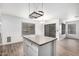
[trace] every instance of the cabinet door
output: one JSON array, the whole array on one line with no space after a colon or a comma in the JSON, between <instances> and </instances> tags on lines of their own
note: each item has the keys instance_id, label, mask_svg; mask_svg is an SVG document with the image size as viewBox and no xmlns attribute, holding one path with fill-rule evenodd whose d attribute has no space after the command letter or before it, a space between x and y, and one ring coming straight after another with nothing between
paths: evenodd
<instances>
[{"instance_id":1,"label":"cabinet door","mask_svg":"<svg viewBox=\"0 0 79 59\"><path fill-rule=\"evenodd\" d=\"M30 41L28 42L31 42L31 45L29 45L28 50L28 56L38 56L38 45L37 45L34 43Z\"/></svg>"},{"instance_id":2,"label":"cabinet door","mask_svg":"<svg viewBox=\"0 0 79 59\"><path fill-rule=\"evenodd\" d=\"M24 39L24 55L27 56L37 56L38 54L38 45L36 45L36 44L32 42L27 39Z\"/></svg>"},{"instance_id":3,"label":"cabinet door","mask_svg":"<svg viewBox=\"0 0 79 59\"><path fill-rule=\"evenodd\" d=\"M24 56L27 56L28 55L28 51L27 53L28 49L28 44L27 46L25 40L24 42L23 48L24 54Z\"/></svg>"},{"instance_id":4,"label":"cabinet door","mask_svg":"<svg viewBox=\"0 0 79 59\"><path fill-rule=\"evenodd\" d=\"M29 46L28 49L28 56L38 56L38 52L36 52L33 48Z\"/></svg>"}]
</instances>

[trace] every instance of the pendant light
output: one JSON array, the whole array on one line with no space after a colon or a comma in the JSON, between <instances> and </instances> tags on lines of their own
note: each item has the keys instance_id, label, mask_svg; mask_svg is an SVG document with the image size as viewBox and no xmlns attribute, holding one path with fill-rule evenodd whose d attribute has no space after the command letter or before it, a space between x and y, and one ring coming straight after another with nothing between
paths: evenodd
<instances>
[{"instance_id":1,"label":"pendant light","mask_svg":"<svg viewBox=\"0 0 79 59\"><path fill-rule=\"evenodd\" d=\"M29 11L30 15L29 13L29 18L34 19L36 19L44 15L43 8L43 2L42 5L42 10L36 10L38 11L34 10L34 11L30 13L30 2L29 4Z\"/></svg>"}]
</instances>

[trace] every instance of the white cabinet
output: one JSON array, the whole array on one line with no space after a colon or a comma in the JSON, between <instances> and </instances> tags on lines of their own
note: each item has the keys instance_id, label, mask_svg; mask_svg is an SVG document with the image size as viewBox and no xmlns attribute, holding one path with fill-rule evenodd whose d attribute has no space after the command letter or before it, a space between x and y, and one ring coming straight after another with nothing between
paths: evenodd
<instances>
[{"instance_id":1,"label":"white cabinet","mask_svg":"<svg viewBox=\"0 0 79 59\"><path fill-rule=\"evenodd\" d=\"M38 54L38 45L34 44L35 43L28 41L26 38L24 41L24 55L27 56L37 56Z\"/></svg>"}]
</instances>

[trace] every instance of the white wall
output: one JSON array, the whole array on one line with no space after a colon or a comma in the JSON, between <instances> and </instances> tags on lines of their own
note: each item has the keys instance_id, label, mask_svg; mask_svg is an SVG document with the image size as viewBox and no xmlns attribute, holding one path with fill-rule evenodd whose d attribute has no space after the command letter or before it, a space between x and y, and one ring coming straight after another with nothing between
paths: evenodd
<instances>
[{"instance_id":1,"label":"white wall","mask_svg":"<svg viewBox=\"0 0 79 59\"><path fill-rule=\"evenodd\" d=\"M21 37L21 19L17 17L8 15L2 15L1 17L2 23L1 28L2 26L2 42L5 43L7 42L7 37L10 36L11 36L11 41L14 42L22 40Z\"/></svg>"},{"instance_id":2,"label":"white wall","mask_svg":"<svg viewBox=\"0 0 79 59\"><path fill-rule=\"evenodd\" d=\"M35 35L43 35L44 33L43 29L44 31L43 26L43 24L40 24L38 21L30 19L26 19L19 17L14 16L5 14L2 14L1 19L2 26L1 24L2 32L2 42L5 43L7 42L7 37L10 36L11 36L12 41L11 39L12 42L23 40L21 34L22 36L21 31L22 33L22 26L21 28L22 22L30 23L34 23L35 25Z\"/></svg>"},{"instance_id":3,"label":"white wall","mask_svg":"<svg viewBox=\"0 0 79 59\"><path fill-rule=\"evenodd\" d=\"M37 24L35 24L36 26L35 30L36 28L36 33L34 34L39 35L45 36L44 35L44 24L36 23Z\"/></svg>"}]
</instances>

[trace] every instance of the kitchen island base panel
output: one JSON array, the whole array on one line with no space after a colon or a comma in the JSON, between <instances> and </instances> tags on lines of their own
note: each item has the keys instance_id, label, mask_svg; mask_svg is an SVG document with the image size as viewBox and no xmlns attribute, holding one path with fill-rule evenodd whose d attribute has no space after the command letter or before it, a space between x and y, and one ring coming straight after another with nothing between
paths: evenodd
<instances>
[{"instance_id":1,"label":"kitchen island base panel","mask_svg":"<svg viewBox=\"0 0 79 59\"><path fill-rule=\"evenodd\" d=\"M56 45L56 40L51 41L47 43L40 45L39 45L35 43L29 39L28 38L24 38L24 56L55 56L55 50L56 46L55 43Z\"/></svg>"},{"instance_id":2,"label":"kitchen island base panel","mask_svg":"<svg viewBox=\"0 0 79 59\"><path fill-rule=\"evenodd\" d=\"M54 56L55 54L55 50L54 50L56 46L55 45L54 46L55 42L54 40L53 42L51 42L41 46L39 46L39 48L38 53L39 51L38 55L41 56Z\"/></svg>"}]
</instances>

